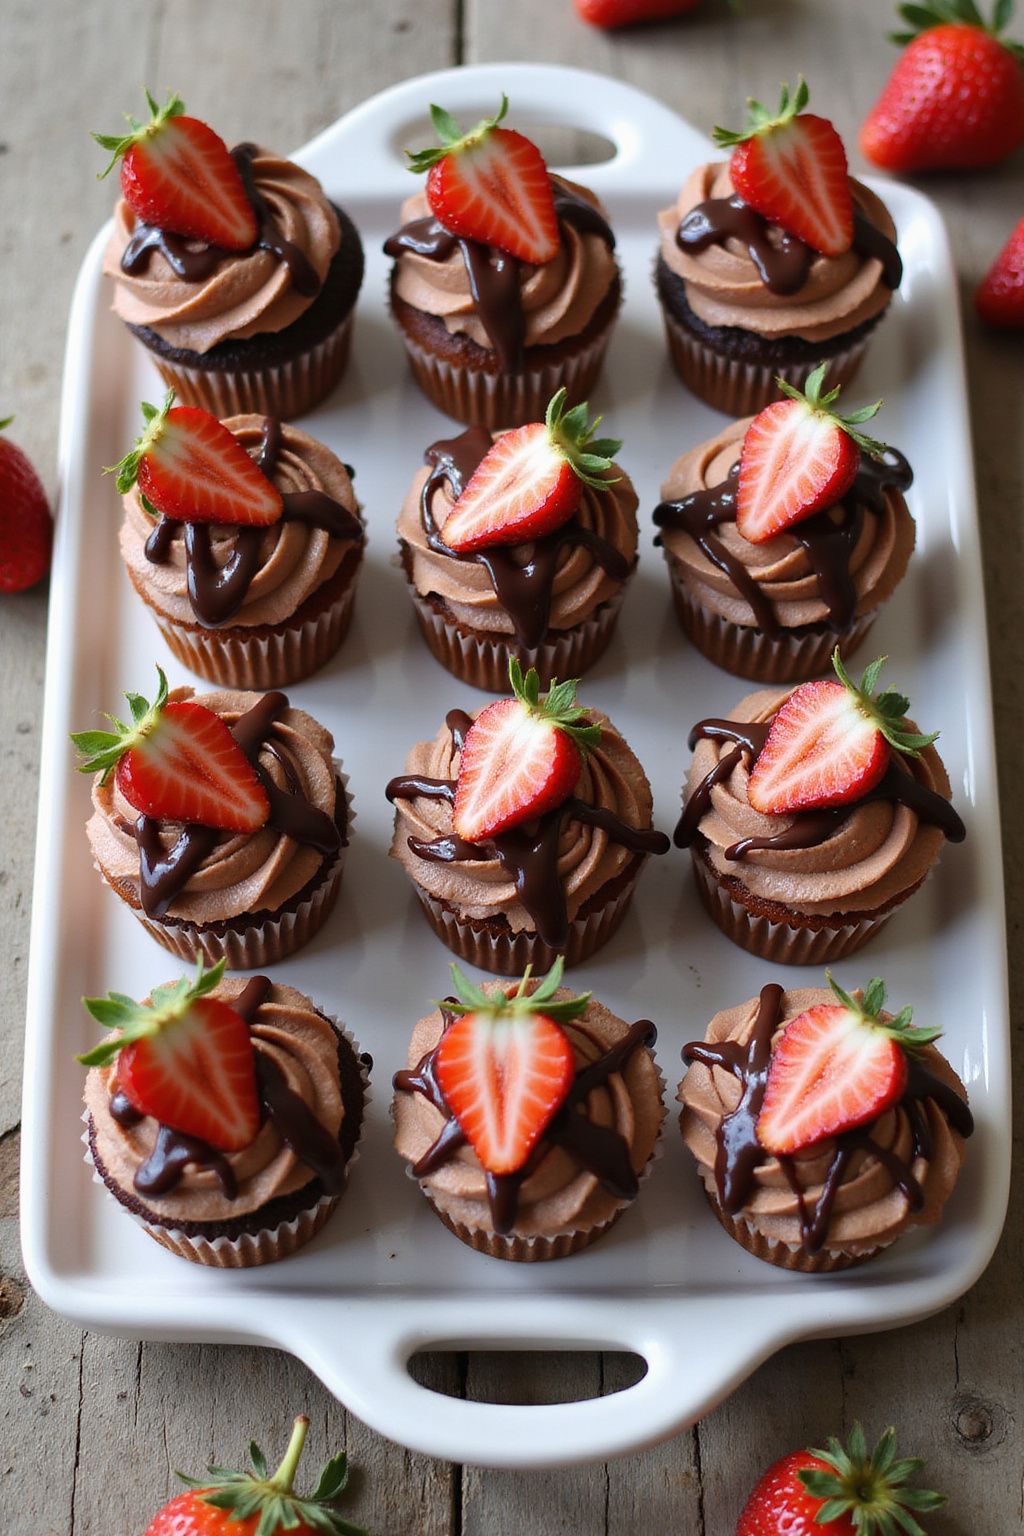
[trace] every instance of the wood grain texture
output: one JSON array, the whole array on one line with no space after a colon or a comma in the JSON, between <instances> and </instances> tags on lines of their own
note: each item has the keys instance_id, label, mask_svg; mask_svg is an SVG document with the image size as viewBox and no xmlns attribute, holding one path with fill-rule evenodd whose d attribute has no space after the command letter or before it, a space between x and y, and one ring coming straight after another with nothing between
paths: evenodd
<instances>
[{"instance_id":1,"label":"wood grain texture","mask_svg":"<svg viewBox=\"0 0 1024 1536\"><path fill-rule=\"evenodd\" d=\"M1015 1193L1005 1239L986 1277L954 1310L900 1334L802 1345L775 1358L694 1431L623 1463L537 1475L456 1470L401 1451L345 1414L300 1364L270 1350L143 1345L85 1335L47 1313L26 1288L17 1248L15 1197L18 1103L45 604L45 591L1 600L1 767L8 786L0 851L0 1033L0 1509L18 1536L133 1536L174 1485L173 1470L239 1457L253 1434L273 1457L299 1407L311 1413L310 1466L343 1445L359 1468L351 1509L378 1536L730 1536L746 1490L773 1456L862 1418L874 1429L893 1418L951 1496L949 1511L929 1525L929 1536L1009 1536L1022 1530L1022 1203ZM111 128L143 83L177 89L226 134L291 147L383 84L460 59L537 58L604 70L653 91L700 125L738 120L746 94L773 96L779 80L803 71L850 144L894 56L883 38L893 13L889 0L751 0L741 16L714 0L681 22L608 37L580 26L566 0L266 0L137 0L127 27L124 0L0 0L0 179L7 216L0 227L0 413L18 412L15 432L53 491L61 353L70 288L89 237L110 209L110 187L95 183L97 156L86 131ZM1020 509L1024 479L1020 339L988 335L965 313L998 720L1014 1004L1021 998L1022 828L1016 752L1024 724L1024 636L1019 620L1024 565ZM544 1402L615 1390L635 1379L635 1364L619 1356L432 1357L416 1364L419 1380L454 1394ZM967 297L1024 204L1020 156L1008 166L975 178L932 178L926 186L946 214Z\"/></svg>"}]
</instances>

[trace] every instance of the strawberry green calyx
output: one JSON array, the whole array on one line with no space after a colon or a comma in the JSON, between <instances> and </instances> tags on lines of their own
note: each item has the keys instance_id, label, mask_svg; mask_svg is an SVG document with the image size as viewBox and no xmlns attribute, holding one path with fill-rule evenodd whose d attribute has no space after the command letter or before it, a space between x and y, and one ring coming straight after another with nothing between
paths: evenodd
<instances>
[{"instance_id":1,"label":"strawberry green calyx","mask_svg":"<svg viewBox=\"0 0 1024 1536\"><path fill-rule=\"evenodd\" d=\"M507 114L509 103L507 94L503 94L499 109L494 116L482 120L467 132L463 131L455 119L442 107L432 103L430 110L431 120L440 141L440 145L417 151L405 151L410 161L408 169L417 174L427 171L435 164L452 154L469 148L478 143L499 126Z\"/></svg>"},{"instance_id":2,"label":"strawberry green calyx","mask_svg":"<svg viewBox=\"0 0 1024 1536\"><path fill-rule=\"evenodd\" d=\"M127 1044L159 1034L163 1028L184 1016L195 1001L213 991L222 979L226 964L224 959L206 971L200 958L194 975L155 988L149 1002L139 1002L124 994L110 992L106 998L82 998L83 1005L92 1017L106 1029L119 1031L87 1052L76 1057L77 1062L89 1067L107 1065Z\"/></svg>"},{"instance_id":3,"label":"strawberry green calyx","mask_svg":"<svg viewBox=\"0 0 1024 1536\"><path fill-rule=\"evenodd\" d=\"M598 745L601 734L600 724L588 720L585 709L576 703L577 678L560 683L553 678L548 695L541 696L539 676L535 668L530 668L524 676L520 662L514 656L509 663L509 676L514 696L534 716L553 725L570 737L583 755Z\"/></svg>"},{"instance_id":4,"label":"strawberry green calyx","mask_svg":"<svg viewBox=\"0 0 1024 1536\"><path fill-rule=\"evenodd\" d=\"M813 1520L821 1526L847 1519L858 1536L927 1536L914 1515L933 1512L947 1503L944 1494L905 1485L924 1465L918 1457L897 1459L895 1429L888 1428L870 1453L860 1422L854 1424L846 1448L833 1436L825 1449L812 1449L808 1453L826 1464L830 1471L814 1468L803 1469L797 1474L809 1494L824 1501Z\"/></svg>"},{"instance_id":5,"label":"strawberry green calyx","mask_svg":"<svg viewBox=\"0 0 1024 1536\"><path fill-rule=\"evenodd\" d=\"M253 1529L254 1536L280 1536L302 1524L326 1536L368 1536L364 1530L343 1518L336 1505L348 1482L347 1456L343 1452L325 1464L314 1492L304 1497L294 1493L294 1481L309 1426L307 1415L297 1416L288 1448L279 1468L270 1477L264 1455L254 1441L249 1447L252 1470L241 1472L211 1465L206 1478L196 1479L179 1472L177 1476L190 1487L196 1489L201 1500L212 1507L230 1512L228 1520L242 1522L259 1517Z\"/></svg>"},{"instance_id":6,"label":"strawberry green calyx","mask_svg":"<svg viewBox=\"0 0 1024 1536\"><path fill-rule=\"evenodd\" d=\"M105 783L124 754L138 745L150 735L159 722L168 698L167 678L158 665L158 690L152 705L138 693L126 693L132 716L132 725L127 724L109 713L103 715L114 727L113 731L96 730L72 733L70 739L82 757L77 770L84 773L101 772L101 783Z\"/></svg>"},{"instance_id":7,"label":"strawberry green calyx","mask_svg":"<svg viewBox=\"0 0 1024 1536\"><path fill-rule=\"evenodd\" d=\"M13 415L0 419L0 431L5 430L15 419Z\"/></svg>"},{"instance_id":8,"label":"strawberry green calyx","mask_svg":"<svg viewBox=\"0 0 1024 1536\"><path fill-rule=\"evenodd\" d=\"M140 461L158 442L176 397L173 389L168 389L162 405L159 409L147 401L140 404L145 424L144 430L135 441L133 448L116 464L104 468L104 473L116 475L116 486L119 493L125 495L135 486L138 476ZM147 511L154 512L152 508L147 503Z\"/></svg>"},{"instance_id":9,"label":"strawberry green calyx","mask_svg":"<svg viewBox=\"0 0 1024 1536\"><path fill-rule=\"evenodd\" d=\"M564 958L559 956L546 976L539 981L532 991L527 991L532 975L532 966L527 968L517 987L509 992L500 987L491 995L472 983L453 962L451 972L459 1000L454 1002L447 1000L438 1004L450 1013L481 1015L495 1020L525 1017L534 1014L541 1014L557 1023L569 1022L584 1013L593 994L589 992L558 1000L555 995L561 983L564 969Z\"/></svg>"},{"instance_id":10,"label":"strawberry green calyx","mask_svg":"<svg viewBox=\"0 0 1024 1536\"><path fill-rule=\"evenodd\" d=\"M132 132L124 135L106 135L93 133L92 137L103 148L111 152L112 158L104 170L98 174L98 179L104 179L119 161L135 143L153 136L171 118L185 114L185 104L177 94L171 92L164 107L160 107L147 87L145 91L146 100L151 114L148 122L142 123L129 114L124 114Z\"/></svg>"},{"instance_id":11,"label":"strawberry green calyx","mask_svg":"<svg viewBox=\"0 0 1024 1536\"><path fill-rule=\"evenodd\" d=\"M838 645L832 655L832 664L838 679L854 698L859 709L876 726L890 746L905 756L917 757L923 749L938 739L939 732L924 734L908 731L901 727L911 703L906 696L891 690L876 695L875 691L882 668L888 658L884 656L877 658L865 669L859 685L855 684L845 671Z\"/></svg>"},{"instance_id":12,"label":"strawberry green calyx","mask_svg":"<svg viewBox=\"0 0 1024 1536\"><path fill-rule=\"evenodd\" d=\"M800 391L781 377L776 377L776 384L788 398L803 404L813 413L826 418L853 440L859 448L873 458L883 458L890 450L888 445L859 432L857 428L877 414L883 403L881 399L846 415L832 409L842 390L837 386L823 394L822 386L829 364L823 362L808 376L805 392Z\"/></svg>"},{"instance_id":13,"label":"strawberry green calyx","mask_svg":"<svg viewBox=\"0 0 1024 1536\"><path fill-rule=\"evenodd\" d=\"M977 29L994 37L1021 62L1024 63L1024 45L1015 40L1004 38L1001 34L1012 18L1015 0L996 0L991 23L985 21L974 0L923 0L923 3L905 3L898 7L899 15L908 25L908 30L890 33L889 40L901 47L912 41L923 32L940 25L966 25Z\"/></svg>"},{"instance_id":14,"label":"strawberry green calyx","mask_svg":"<svg viewBox=\"0 0 1024 1536\"><path fill-rule=\"evenodd\" d=\"M561 455L581 482L601 491L619 480L619 476L609 476L614 456L622 448L622 440L595 437L602 420L600 416L589 422L587 402L581 403L566 411L567 391L564 386L552 398L547 408L545 421L551 446Z\"/></svg>"},{"instance_id":15,"label":"strawberry green calyx","mask_svg":"<svg viewBox=\"0 0 1024 1536\"><path fill-rule=\"evenodd\" d=\"M791 94L787 83L782 84L779 107L774 115L759 102L752 98L747 100L748 116L747 126L739 132L720 127L713 129L713 140L722 147L734 147L785 125L805 109L808 104L810 95L806 80L801 76L795 89Z\"/></svg>"},{"instance_id":16,"label":"strawberry green calyx","mask_svg":"<svg viewBox=\"0 0 1024 1536\"><path fill-rule=\"evenodd\" d=\"M877 977L871 980L859 999L856 994L849 994L836 982L830 971L826 971L826 980L841 1005L863 1024L891 1038L910 1055L939 1038L942 1032L939 1028L912 1026L912 1006L905 1006L894 1018L882 1019L880 1015L886 998L886 987L884 981Z\"/></svg>"}]
</instances>

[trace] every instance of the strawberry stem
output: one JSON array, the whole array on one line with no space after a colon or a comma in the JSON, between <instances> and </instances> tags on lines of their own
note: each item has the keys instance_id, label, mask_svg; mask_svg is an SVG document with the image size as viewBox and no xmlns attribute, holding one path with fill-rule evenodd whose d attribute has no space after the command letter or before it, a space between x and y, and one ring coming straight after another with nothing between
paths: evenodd
<instances>
[{"instance_id":1,"label":"strawberry stem","mask_svg":"<svg viewBox=\"0 0 1024 1536\"><path fill-rule=\"evenodd\" d=\"M96 730L72 733L70 739L83 758L76 767L83 773L101 772L100 784L105 783L121 758L150 735L158 724L168 699L168 684L163 670L157 666L158 690L152 705L138 693L125 694L132 714L132 725L127 724L111 714L103 715L114 727L113 731Z\"/></svg>"},{"instance_id":2,"label":"strawberry stem","mask_svg":"<svg viewBox=\"0 0 1024 1536\"><path fill-rule=\"evenodd\" d=\"M450 155L469 148L486 138L503 120L507 114L509 103L507 95L503 93L498 112L491 117L483 119L468 131L464 131L448 111L433 103L430 108L431 119L441 145L415 151L405 150L410 162L408 169L417 174L429 170L432 166Z\"/></svg>"},{"instance_id":3,"label":"strawberry stem","mask_svg":"<svg viewBox=\"0 0 1024 1536\"><path fill-rule=\"evenodd\" d=\"M151 114L148 123L141 123L131 115L124 114L132 132L125 135L104 135L93 132L92 137L102 148L111 151L112 158L103 171L98 174L98 179L104 179L128 150L136 143L152 136L163 127L169 119L185 114L185 104L174 92L170 93L164 106L160 107L147 87L144 94Z\"/></svg>"},{"instance_id":4,"label":"strawberry stem","mask_svg":"<svg viewBox=\"0 0 1024 1536\"><path fill-rule=\"evenodd\" d=\"M530 668L524 677L519 659L513 656L509 664L509 676L514 696L532 715L551 724L569 736L583 755L598 745L601 734L600 724L587 720L585 709L576 703L577 678L560 683L553 678L547 695L541 696L539 676L535 668Z\"/></svg>"},{"instance_id":5,"label":"strawberry stem","mask_svg":"<svg viewBox=\"0 0 1024 1536\"><path fill-rule=\"evenodd\" d=\"M141 410L145 424L143 432L136 438L133 448L115 465L104 467L103 473L116 475L116 488L120 494L125 495L136 485L141 460L159 441L167 418L176 400L174 389L168 389L160 409L148 402L141 402Z\"/></svg>"},{"instance_id":6,"label":"strawberry stem","mask_svg":"<svg viewBox=\"0 0 1024 1536\"><path fill-rule=\"evenodd\" d=\"M223 978L226 962L224 958L207 971L200 957L194 975L155 988L149 1001L139 1003L127 995L110 992L106 998L82 998L83 1006L104 1029L118 1031L87 1052L76 1057L79 1063L89 1067L107 1065L126 1044L157 1034L168 1024L182 1017L196 1000L211 993Z\"/></svg>"},{"instance_id":7,"label":"strawberry stem","mask_svg":"<svg viewBox=\"0 0 1024 1536\"><path fill-rule=\"evenodd\" d=\"M274 1488L286 1493L291 1493L302 1454L310 1423L308 1416L300 1414L295 1419L291 1437L287 1450L277 1470L270 1480L270 1485Z\"/></svg>"},{"instance_id":8,"label":"strawberry stem","mask_svg":"<svg viewBox=\"0 0 1024 1536\"><path fill-rule=\"evenodd\" d=\"M563 387L551 398L546 411L545 422L552 447L560 454L581 482L602 491L622 478L608 473L613 467L613 456L622 448L622 440L595 437L603 417L597 416L591 424L588 419L588 404L584 402L566 410L567 390Z\"/></svg>"},{"instance_id":9,"label":"strawberry stem","mask_svg":"<svg viewBox=\"0 0 1024 1536\"><path fill-rule=\"evenodd\" d=\"M921 0L921 3L906 3L898 6L899 16L908 24L908 30L890 33L889 40L900 46L906 45L926 31L940 25L962 25L972 27L998 39L1007 50L1024 64L1024 44L1000 36L1013 16L1014 0L995 0L991 24L985 21L974 0Z\"/></svg>"},{"instance_id":10,"label":"strawberry stem","mask_svg":"<svg viewBox=\"0 0 1024 1536\"><path fill-rule=\"evenodd\" d=\"M931 1513L946 1504L946 1496L930 1490L904 1486L924 1465L919 1458L896 1459L896 1432L891 1426L886 1429L873 1451L869 1451L861 1424L856 1422L845 1447L833 1436L825 1449L810 1449L808 1454L825 1463L829 1470L810 1468L798 1471L798 1477L810 1495L823 1501L813 1518L816 1525L826 1526L835 1521L856 1530L858 1536L895 1536L898 1531L907 1536L926 1536L913 1513Z\"/></svg>"},{"instance_id":11,"label":"strawberry stem","mask_svg":"<svg viewBox=\"0 0 1024 1536\"><path fill-rule=\"evenodd\" d=\"M856 427L876 416L882 405L882 399L844 415L832 409L841 392L839 385L822 394L822 386L829 366L827 362L819 365L808 377L805 392L801 391L780 376L776 377L776 384L787 397L804 405L814 414L824 417L853 440L862 451L877 459L883 458L890 450L888 445L859 432Z\"/></svg>"},{"instance_id":12,"label":"strawberry stem","mask_svg":"<svg viewBox=\"0 0 1024 1536\"><path fill-rule=\"evenodd\" d=\"M879 676L888 657L879 657L866 668L858 685L853 682L846 671L837 645L832 656L832 665L838 679L853 697L857 707L877 728L891 747L908 757L918 757L922 750L938 739L939 733L923 734L906 730L902 726L911 703L907 697L893 690L875 694Z\"/></svg>"},{"instance_id":13,"label":"strawberry stem","mask_svg":"<svg viewBox=\"0 0 1024 1536\"><path fill-rule=\"evenodd\" d=\"M871 978L867 987L860 995L847 993L835 980L830 971L826 971L826 980L840 1003L863 1024L893 1039L910 1055L940 1037L942 1030L936 1027L911 1027L913 1008L908 1004L894 1017L883 1019L881 1015L886 995L886 985L880 977Z\"/></svg>"},{"instance_id":14,"label":"strawberry stem","mask_svg":"<svg viewBox=\"0 0 1024 1536\"><path fill-rule=\"evenodd\" d=\"M774 115L762 104L753 98L747 99L748 119L746 127L739 132L716 126L712 135L715 143L723 147L734 147L752 138L761 136L787 124L808 106L810 93L805 80L800 75L796 89L791 94L788 82L782 85L778 110Z\"/></svg>"},{"instance_id":15,"label":"strawberry stem","mask_svg":"<svg viewBox=\"0 0 1024 1536\"><path fill-rule=\"evenodd\" d=\"M531 991L527 991L532 976L532 967L528 966L517 987L511 991L500 986L492 993L488 993L468 979L453 961L450 969L459 1001L439 1001L436 1005L456 1014L479 1014L495 1020L541 1014L557 1022L568 1022L584 1013L592 996L591 991L559 1000L555 995L561 984L564 968L564 958L559 956L546 976L537 982Z\"/></svg>"}]
</instances>

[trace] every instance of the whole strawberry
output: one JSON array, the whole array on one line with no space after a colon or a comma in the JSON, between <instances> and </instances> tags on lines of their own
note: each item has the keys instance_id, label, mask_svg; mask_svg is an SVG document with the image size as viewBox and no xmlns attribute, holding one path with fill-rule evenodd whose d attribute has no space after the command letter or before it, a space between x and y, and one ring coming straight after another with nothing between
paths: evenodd
<instances>
[{"instance_id":1,"label":"whole strawberry","mask_svg":"<svg viewBox=\"0 0 1024 1536\"><path fill-rule=\"evenodd\" d=\"M263 1454L254 1443L250 1445L252 1472L234 1472L212 1465L207 1480L197 1480L178 1474L190 1487L157 1511L144 1536L280 1536L367 1536L363 1530L342 1518L336 1504L348 1481L347 1456L340 1454L325 1465L314 1493L304 1499L293 1492L293 1482L310 1422L303 1414L296 1419L289 1447L278 1470L270 1477Z\"/></svg>"},{"instance_id":2,"label":"whole strawberry","mask_svg":"<svg viewBox=\"0 0 1024 1536\"><path fill-rule=\"evenodd\" d=\"M586 23L606 29L615 29L642 23L671 18L695 9L702 0L574 0L576 12Z\"/></svg>"},{"instance_id":3,"label":"whole strawberry","mask_svg":"<svg viewBox=\"0 0 1024 1536\"><path fill-rule=\"evenodd\" d=\"M23 451L5 437L0 436L0 592L10 593L25 590L41 580L50 568L53 530L52 518L42 485L30 461ZM13 417L0 421L0 434L9 425Z\"/></svg>"},{"instance_id":4,"label":"whole strawberry","mask_svg":"<svg viewBox=\"0 0 1024 1536\"><path fill-rule=\"evenodd\" d=\"M911 30L893 35L893 41L907 45L880 97L861 128L860 145L865 156L883 169L903 173L942 169L971 169L993 165L1012 153L1024 140L1024 46L999 36L1011 18L1014 0L996 0L992 25L985 24L974 0L928 0L899 7Z\"/></svg>"},{"instance_id":5,"label":"whole strawberry","mask_svg":"<svg viewBox=\"0 0 1024 1536\"><path fill-rule=\"evenodd\" d=\"M927 1536L914 1514L932 1512L946 1503L944 1495L906 1485L924 1464L917 1458L897 1459L895 1431L889 1427L870 1453L860 1423L854 1425L846 1448L833 1436L825 1450L797 1450L767 1469L748 1500L736 1528L736 1536Z\"/></svg>"},{"instance_id":6,"label":"whole strawberry","mask_svg":"<svg viewBox=\"0 0 1024 1536\"><path fill-rule=\"evenodd\" d=\"M975 306L980 316L993 325L1012 328L1024 327L1024 217L1018 222L975 295Z\"/></svg>"}]
</instances>

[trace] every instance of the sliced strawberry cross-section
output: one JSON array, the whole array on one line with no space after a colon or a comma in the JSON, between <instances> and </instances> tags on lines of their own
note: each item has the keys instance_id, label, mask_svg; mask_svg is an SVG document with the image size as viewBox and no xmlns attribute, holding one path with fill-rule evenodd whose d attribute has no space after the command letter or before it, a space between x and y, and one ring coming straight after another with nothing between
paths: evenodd
<instances>
[{"instance_id":1,"label":"sliced strawberry cross-section","mask_svg":"<svg viewBox=\"0 0 1024 1536\"><path fill-rule=\"evenodd\" d=\"M450 511L441 530L446 546L462 555L497 545L512 545L538 538L564 525L578 509L584 484L602 491L614 483L612 458L622 446L621 441L595 437L601 418L589 422L586 402L566 411L567 391L562 387L549 402L544 423L533 423L502 433L484 457Z\"/></svg>"},{"instance_id":2,"label":"sliced strawberry cross-section","mask_svg":"<svg viewBox=\"0 0 1024 1536\"><path fill-rule=\"evenodd\" d=\"M810 682L795 689L772 720L765 744L756 758L748 780L747 793L750 806L764 814L777 815L847 804L863 797L880 782L890 763L892 749L912 758L937 739L938 732L926 735L905 728L909 699L892 690L874 694L886 657L878 658L866 668L858 687L847 675L837 647L832 658L836 679Z\"/></svg>"},{"instance_id":3,"label":"sliced strawberry cross-section","mask_svg":"<svg viewBox=\"0 0 1024 1536\"><path fill-rule=\"evenodd\" d=\"M823 1140L870 1123L904 1095L908 1077L907 1055L938 1038L939 1029L911 1027L912 1008L906 1006L894 1019L881 1016L886 990L882 980L874 977L861 998L847 994L828 973L827 979L838 1001L811 1007L786 1025L773 1051L756 1134L763 1148L776 1155L791 1155Z\"/></svg>"},{"instance_id":4,"label":"sliced strawberry cross-section","mask_svg":"<svg viewBox=\"0 0 1024 1536\"><path fill-rule=\"evenodd\" d=\"M562 979L563 963L560 957L546 977L531 989L529 970L516 988L486 992L474 985L453 964L452 973L460 1000L444 1004L447 1010L460 1015L446 1030L437 1049L434 1067L447 1104L486 1172L496 1175L514 1174L524 1166L550 1122L564 1102L576 1074L572 1046L561 1025L584 1012L591 994L559 999L555 995Z\"/></svg>"},{"instance_id":5,"label":"sliced strawberry cross-section","mask_svg":"<svg viewBox=\"0 0 1024 1536\"><path fill-rule=\"evenodd\" d=\"M518 659L511 659L509 670L514 697L489 704L477 717L466 736L461 755L453 811L453 826L459 837L477 843L556 808L570 796L578 783L584 754L600 740L600 726L588 720L584 709L576 703L577 679L553 684L547 696L541 696L538 673L532 667L524 677Z\"/></svg>"},{"instance_id":6,"label":"sliced strawberry cross-section","mask_svg":"<svg viewBox=\"0 0 1024 1536\"><path fill-rule=\"evenodd\" d=\"M771 404L755 416L745 434L741 451L736 516L737 531L752 544L763 543L820 511L838 504L854 483L863 452L874 458L884 458L888 446L858 431L859 426L879 412L881 401L844 415L833 409L841 390L837 387L823 394L822 387L829 364L823 363L810 374L804 394L780 377L775 382L788 398Z\"/></svg>"},{"instance_id":7,"label":"sliced strawberry cross-section","mask_svg":"<svg viewBox=\"0 0 1024 1536\"><path fill-rule=\"evenodd\" d=\"M257 240L257 221L237 166L223 140L202 121L185 115L184 103L174 94L161 109L149 90L145 91L151 119L145 124L128 115L129 133L122 135L92 134L101 147L111 152L112 159L100 176L106 176L120 160L122 193L129 205L141 220L165 231L196 239L232 251L248 251Z\"/></svg>"},{"instance_id":8,"label":"sliced strawberry cross-section","mask_svg":"<svg viewBox=\"0 0 1024 1536\"><path fill-rule=\"evenodd\" d=\"M430 115L441 146L408 153L412 172L428 172L426 194L429 207L444 227L453 234L491 245L529 264L540 265L552 260L560 248L559 226L547 168L538 148L520 133L500 126L508 110L508 98L504 94L498 112L465 133L446 110L433 104Z\"/></svg>"},{"instance_id":9,"label":"sliced strawberry cross-section","mask_svg":"<svg viewBox=\"0 0 1024 1536\"><path fill-rule=\"evenodd\" d=\"M200 408L174 405L175 393L169 390L160 409L145 401L141 406L145 427L130 452L104 472L116 474L117 489L123 496L137 484L146 510L180 522L268 526L281 520L284 498L230 430L213 415Z\"/></svg>"},{"instance_id":10,"label":"sliced strawberry cross-section","mask_svg":"<svg viewBox=\"0 0 1024 1536\"><path fill-rule=\"evenodd\" d=\"M748 100L748 124L740 133L716 127L713 137L720 146L732 148L730 175L737 194L753 209L818 252L834 258L850 249L853 239L853 204L844 145L830 121L803 111L810 98L806 82L801 78L791 96L788 85L783 85L778 112L773 116L761 103Z\"/></svg>"},{"instance_id":11,"label":"sliced strawberry cross-section","mask_svg":"<svg viewBox=\"0 0 1024 1536\"><path fill-rule=\"evenodd\" d=\"M101 783L114 771L117 789L136 810L163 821L179 822L244 833L256 831L267 823L270 812L269 799L256 773L223 719L199 703L182 700L169 702L166 675L158 668L159 689L152 705L137 693L126 694L133 720L130 725L108 715L114 730L73 733L71 740L82 755L79 771L102 774Z\"/></svg>"},{"instance_id":12,"label":"sliced strawberry cross-section","mask_svg":"<svg viewBox=\"0 0 1024 1536\"><path fill-rule=\"evenodd\" d=\"M248 1023L225 1001L208 996L223 979L224 960L206 972L200 959L193 979L186 977L155 989L150 1000L140 1003L122 994L83 999L86 1009L105 1029L118 1031L77 1059L86 1066L103 1066L116 1059L117 1088L138 1111L175 1130L196 1137L221 1150L239 1150L251 1144L259 1131L260 1115L253 1047Z\"/></svg>"}]
</instances>

